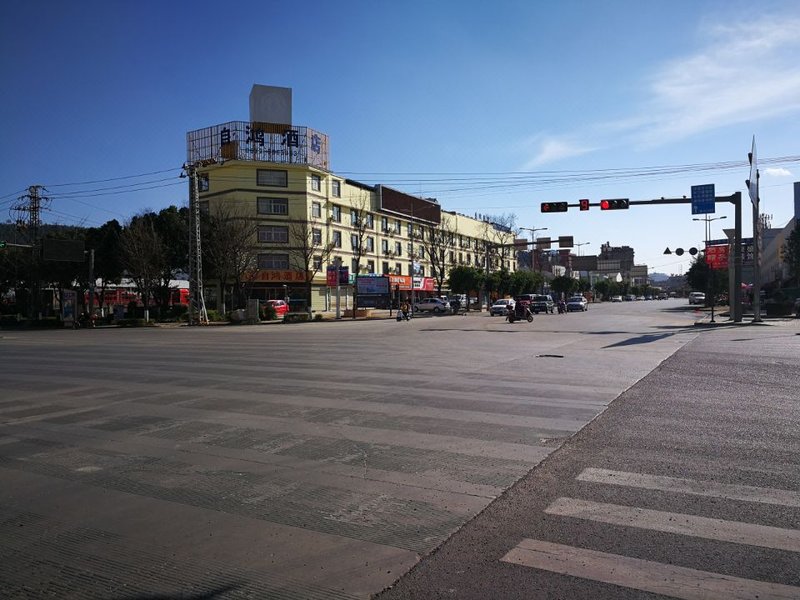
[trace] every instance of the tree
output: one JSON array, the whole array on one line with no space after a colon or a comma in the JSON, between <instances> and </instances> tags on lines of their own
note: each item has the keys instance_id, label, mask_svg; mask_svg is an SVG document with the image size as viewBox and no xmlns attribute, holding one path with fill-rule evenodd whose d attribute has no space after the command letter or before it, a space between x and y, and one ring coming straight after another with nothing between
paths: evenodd
<instances>
[{"instance_id":1,"label":"tree","mask_svg":"<svg viewBox=\"0 0 800 600\"><path fill-rule=\"evenodd\" d=\"M513 272L510 276L510 291L513 296L535 293L541 286L543 278L541 274L526 270Z\"/></svg>"},{"instance_id":2,"label":"tree","mask_svg":"<svg viewBox=\"0 0 800 600\"><path fill-rule=\"evenodd\" d=\"M694 260L686 275L686 280L691 289L699 291L704 291L706 294L706 305L709 305L718 294L727 290L728 284L728 274L726 269L723 274L716 270L710 268L703 255L698 255Z\"/></svg>"},{"instance_id":3,"label":"tree","mask_svg":"<svg viewBox=\"0 0 800 600\"><path fill-rule=\"evenodd\" d=\"M467 295L467 310L469 310L469 298L483 287L484 279L484 273L476 268L468 266L456 266L451 269L448 279L448 286L452 292Z\"/></svg>"},{"instance_id":4,"label":"tree","mask_svg":"<svg viewBox=\"0 0 800 600\"><path fill-rule=\"evenodd\" d=\"M783 261L787 265L790 277L792 281L795 285L800 285L800 221L798 221L782 247Z\"/></svg>"},{"instance_id":5,"label":"tree","mask_svg":"<svg viewBox=\"0 0 800 600\"><path fill-rule=\"evenodd\" d=\"M502 297L508 295L512 292L512 281L510 273L506 267L502 267L499 271L492 272L485 280L485 287L490 294L495 293L498 297Z\"/></svg>"},{"instance_id":6,"label":"tree","mask_svg":"<svg viewBox=\"0 0 800 600\"><path fill-rule=\"evenodd\" d=\"M369 252L375 250L367 247L367 240L372 239L367 235L374 227L373 216L370 210L370 193L365 190L358 189L353 192L351 212L351 226L354 231L351 234L351 245L353 256L354 270L353 274L354 278L361 272L361 259ZM352 316L355 320L358 306L358 295L354 292L353 312Z\"/></svg>"},{"instance_id":7,"label":"tree","mask_svg":"<svg viewBox=\"0 0 800 600\"><path fill-rule=\"evenodd\" d=\"M121 252L121 238L122 228L118 221L112 220L107 222L99 228L90 228L86 233L86 244L87 250L95 249L94 277L101 280L99 296L98 308L102 309L104 302L105 291L109 283L119 284L122 278L123 270Z\"/></svg>"},{"instance_id":8,"label":"tree","mask_svg":"<svg viewBox=\"0 0 800 600\"><path fill-rule=\"evenodd\" d=\"M447 276L449 249L457 233L451 219L442 212L440 224L422 228L414 231L413 239L417 241L431 265L432 271L431 275L435 279L437 290L437 295L441 295L441 291Z\"/></svg>"},{"instance_id":9,"label":"tree","mask_svg":"<svg viewBox=\"0 0 800 600\"><path fill-rule=\"evenodd\" d=\"M163 243L155 227L154 218L154 213L146 213L133 217L123 231L121 236L122 264L125 270L134 282L141 297L142 302L145 308L149 306L150 299L165 268L165 263Z\"/></svg>"},{"instance_id":10,"label":"tree","mask_svg":"<svg viewBox=\"0 0 800 600\"><path fill-rule=\"evenodd\" d=\"M218 203L211 214L203 220L203 254L204 266L209 266L206 275L219 279L219 308L221 313L225 314L228 289L232 289L233 302L237 308L242 307L242 300L248 291L258 267L258 255L256 243L258 231L258 223L244 214L239 213L226 203Z\"/></svg>"},{"instance_id":11,"label":"tree","mask_svg":"<svg viewBox=\"0 0 800 600\"><path fill-rule=\"evenodd\" d=\"M552 290L562 296L566 296L577 290L578 286L578 281L572 278L564 276L559 276L552 279L550 283L550 286Z\"/></svg>"},{"instance_id":12,"label":"tree","mask_svg":"<svg viewBox=\"0 0 800 600\"><path fill-rule=\"evenodd\" d=\"M314 227L318 223L313 217L308 220L292 222L289 226L289 238L292 245L290 251L290 267L303 272L306 291L307 307L310 314L312 303L312 282L316 276L329 261L335 246L333 242L323 242L322 227Z\"/></svg>"},{"instance_id":13,"label":"tree","mask_svg":"<svg viewBox=\"0 0 800 600\"><path fill-rule=\"evenodd\" d=\"M174 205L161 210L157 215L153 215L154 227L162 243L163 265L157 284L155 299L158 306L163 309L169 305L171 294L170 282L174 279L178 272L188 272L188 237L189 217L188 208L178 208Z\"/></svg>"}]
</instances>

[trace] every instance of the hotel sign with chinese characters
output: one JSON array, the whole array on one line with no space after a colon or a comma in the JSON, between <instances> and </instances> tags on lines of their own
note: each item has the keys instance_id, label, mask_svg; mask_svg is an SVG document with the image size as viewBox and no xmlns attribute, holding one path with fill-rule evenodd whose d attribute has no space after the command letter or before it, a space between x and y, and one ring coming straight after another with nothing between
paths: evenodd
<instances>
[{"instance_id":1,"label":"hotel sign with chinese characters","mask_svg":"<svg viewBox=\"0 0 800 600\"><path fill-rule=\"evenodd\" d=\"M295 270L258 270L251 281L257 282L296 283L306 283L307 279L307 276L304 272Z\"/></svg>"}]
</instances>

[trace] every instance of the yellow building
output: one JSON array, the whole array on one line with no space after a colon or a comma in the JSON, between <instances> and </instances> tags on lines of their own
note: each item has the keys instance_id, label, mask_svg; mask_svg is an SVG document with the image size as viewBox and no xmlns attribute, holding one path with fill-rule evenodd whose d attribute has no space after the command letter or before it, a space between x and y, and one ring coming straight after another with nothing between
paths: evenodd
<instances>
[{"instance_id":1,"label":"yellow building","mask_svg":"<svg viewBox=\"0 0 800 600\"><path fill-rule=\"evenodd\" d=\"M200 208L204 213L245 221L252 226L257 257L245 276L249 297L262 299L305 298L310 295L313 310L331 310L336 281L328 281L328 268L337 261L348 270L351 284L355 274L390 275L392 292L399 291L401 295L417 289L416 295L434 295L447 288L446 278L452 266L469 265L484 270L488 259L491 271L503 267L514 271L513 249L493 246L513 243L513 232L494 224L443 210L435 199L420 198L380 185L368 185L338 176L329 169L328 136L306 127L250 120L230 122L187 133L188 161L198 166ZM207 307L219 308L220 282L207 273L204 282ZM346 297L353 293L346 284L342 289ZM351 305L351 297L341 302Z\"/></svg>"}]
</instances>

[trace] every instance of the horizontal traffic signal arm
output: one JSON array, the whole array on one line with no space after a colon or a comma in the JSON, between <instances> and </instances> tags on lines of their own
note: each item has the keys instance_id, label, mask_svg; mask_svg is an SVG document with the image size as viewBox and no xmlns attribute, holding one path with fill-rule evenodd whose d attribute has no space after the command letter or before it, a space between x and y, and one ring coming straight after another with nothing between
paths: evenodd
<instances>
[{"instance_id":1,"label":"horizontal traffic signal arm","mask_svg":"<svg viewBox=\"0 0 800 600\"><path fill-rule=\"evenodd\" d=\"M625 202L625 206L619 206L615 209L622 209L637 205L661 205L684 204L691 204L692 200L688 197L682 198L664 198L649 200L633 200L623 199L603 200L593 203L583 199L577 203L557 202L545 202L541 203L541 212L545 213L554 212L567 212L570 207L577 207L583 210L587 210L591 207L599 207L603 210L613 210L610 208L603 209L602 202ZM720 203L728 203L735 204L737 192L729 196L715 196L715 202Z\"/></svg>"}]
</instances>

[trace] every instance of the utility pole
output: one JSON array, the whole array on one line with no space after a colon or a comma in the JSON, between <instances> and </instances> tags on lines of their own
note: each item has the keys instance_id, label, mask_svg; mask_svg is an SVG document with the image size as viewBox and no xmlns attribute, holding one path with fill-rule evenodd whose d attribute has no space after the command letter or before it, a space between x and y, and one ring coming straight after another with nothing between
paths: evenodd
<instances>
[{"instance_id":1,"label":"utility pole","mask_svg":"<svg viewBox=\"0 0 800 600\"><path fill-rule=\"evenodd\" d=\"M31 303L29 309L29 318L37 318L40 304L39 257L36 253L40 251L39 238L41 223L41 210L49 206L50 198L41 195L41 191L45 188L41 185L33 185L28 188L28 194L18 197L18 203L10 208L17 214L16 219L17 229L26 229L28 233L28 238L32 248L32 264L30 276L31 290Z\"/></svg>"},{"instance_id":2,"label":"utility pole","mask_svg":"<svg viewBox=\"0 0 800 600\"><path fill-rule=\"evenodd\" d=\"M189 325L197 325L208 324L208 317L204 301L203 286L201 241L199 195L199 189L197 169L198 163L184 163L185 174L190 178L189 229L189 316Z\"/></svg>"}]
</instances>

